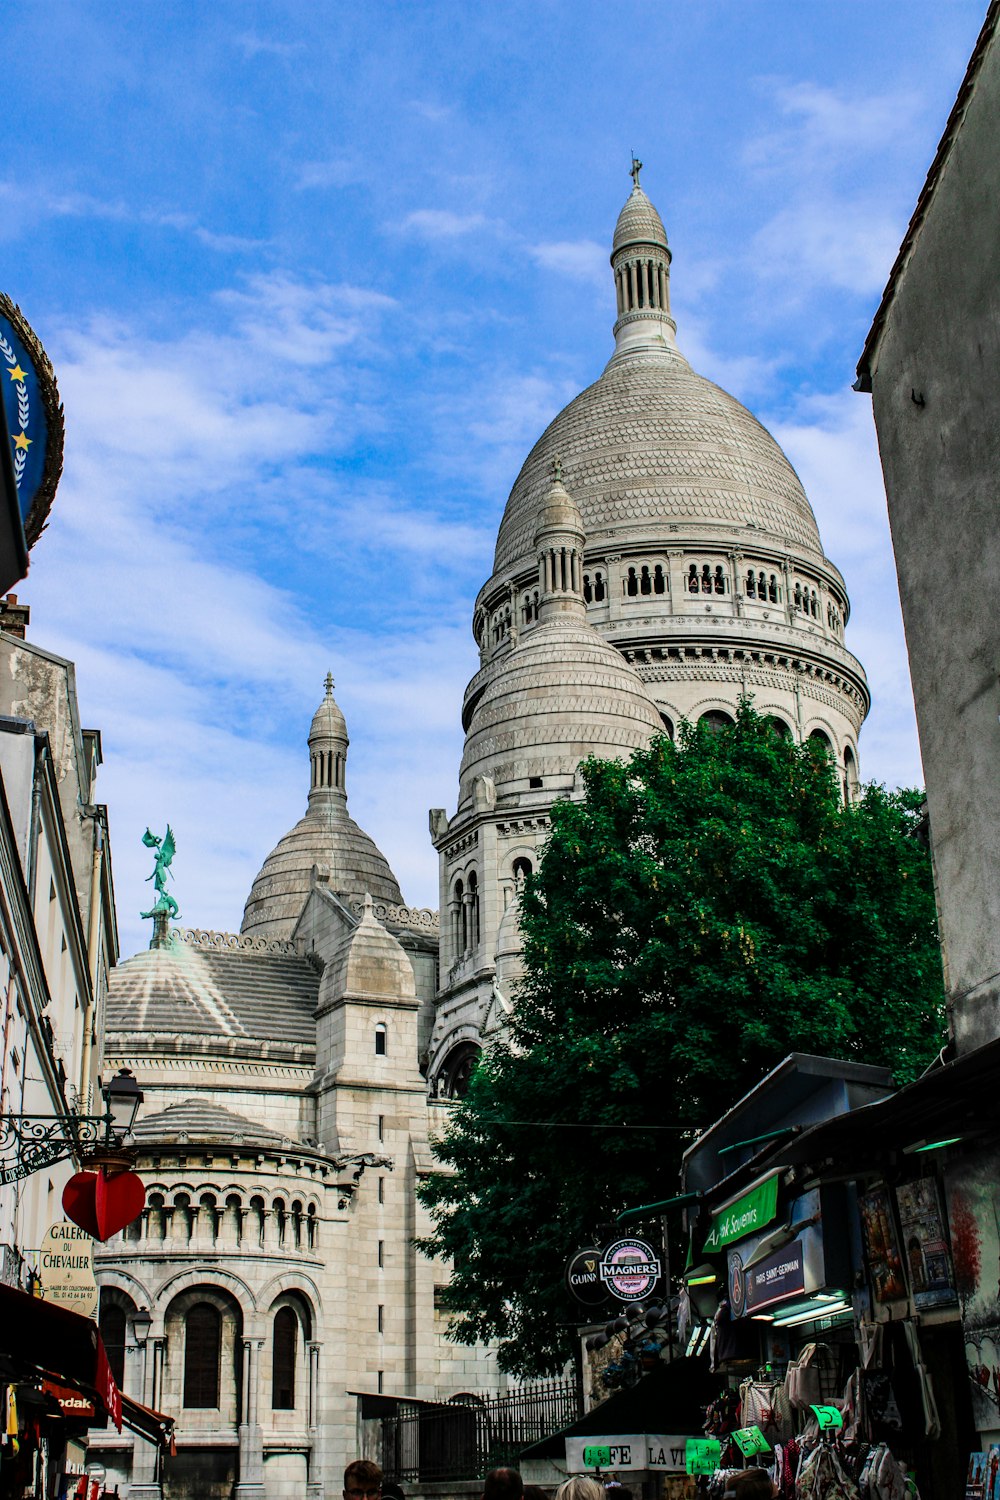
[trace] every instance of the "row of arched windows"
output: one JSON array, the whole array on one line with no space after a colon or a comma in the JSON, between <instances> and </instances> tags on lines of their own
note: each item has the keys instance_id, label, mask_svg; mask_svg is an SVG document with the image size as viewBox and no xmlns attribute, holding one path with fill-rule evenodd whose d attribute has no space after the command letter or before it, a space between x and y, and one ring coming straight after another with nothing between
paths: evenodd
<instances>
[{"instance_id":1,"label":"row of arched windows","mask_svg":"<svg viewBox=\"0 0 1000 1500\"><path fill-rule=\"evenodd\" d=\"M652 565L628 566L622 580L623 595L627 598L646 597L654 595L662 595L668 592L667 576L662 564L657 563Z\"/></svg>"},{"instance_id":2,"label":"row of arched windows","mask_svg":"<svg viewBox=\"0 0 1000 1500\"><path fill-rule=\"evenodd\" d=\"M816 589L811 587L807 584L803 585L800 581L796 580L794 591L794 605L796 610L809 615L813 618L819 618L819 601Z\"/></svg>"},{"instance_id":3,"label":"row of arched windows","mask_svg":"<svg viewBox=\"0 0 1000 1500\"><path fill-rule=\"evenodd\" d=\"M607 597L605 573L598 569L591 573L583 573L583 591L584 599L587 604L603 602Z\"/></svg>"},{"instance_id":4,"label":"row of arched windows","mask_svg":"<svg viewBox=\"0 0 1000 1500\"><path fill-rule=\"evenodd\" d=\"M183 1357L181 1395L183 1407L190 1409L218 1409L221 1404L223 1364L223 1314L214 1301L198 1299L190 1302L176 1324L167 1314L168 1333L180 1333L183 1340ZM273 1410L295 1410L300 1331L306 1341L311 1337L308 1314L303 1306L300 1312L286 1302L275 1310L271 1323L271 1406ZM125 1386L125 1352L128 1315L124 1306L103 1293L101 1299L99 1329L112 1372L120 1389ZM234 1394L238 1394L236 1375L237 1346L234 1350Z\"/></svg>"},{"instance_id":5,"label":"row of arched windows","mask_svg":"<svg viewBox=\"0 0 1000 1500\"><path fill-rule=\"evenodd\" d=\"M747 571L745 586L745 593L747 598L761 602L780 602L781 593L777 576L774 572L769 574L762 570L755 572L752 568Z\"/></svg>"},{"instance_id":6,"label":"row of arched windows","mask_svg":"<svg viewBox=\"0 0 1000 1500\"><path fill-rule=\"evenodd\" d=\"M223 1200L213 1192L202 1193L196 1202L187 1191L178 1191L168 1202L163 1192L149 1193L145 1209L123 1232L125 1240L187 1243L193 1240L223 1241L236 1246L259 1247L269 1243L281 1248L314 1250L319 1241L317 1205L275 1196L269 1208L261 1195L253 1195L245 1205L240 1193L228 1193Z\"/></svg>"},{"instance_id":7,"label":"row of arched windows","mask_svg":"<svg viewBox=\"0 0 1000 1500\"><path fill-rule=\"evenodd\" d=\"M713 567L706 562L699 567L697 563L691 563L688 568L687 589L689 593L696 593L722 595L728 592L729 584L724 568L720 565Z\"/></svg>"},{"instance_id":8,"label":"row of arched windows","mask_svg":"<svg viewBox=\"0 0 1000 1500\"><path fill-rule=\"evenodd\" d=\"M491 628L493 643L498 644L511 633L512 613L509 603L500 609L493 615Z\"/></svg>"}]
</instances>

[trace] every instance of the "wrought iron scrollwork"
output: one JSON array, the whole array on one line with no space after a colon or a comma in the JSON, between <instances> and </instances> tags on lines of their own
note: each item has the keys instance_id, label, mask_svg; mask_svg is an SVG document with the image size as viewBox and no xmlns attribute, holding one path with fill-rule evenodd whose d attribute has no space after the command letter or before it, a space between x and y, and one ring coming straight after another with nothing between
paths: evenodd
<instances>
[{"instance_id":1,"label":"wrought iron scrollwork","mask_svg":"<svg viewBox=\"0 0 1000 1500\"><path fill-rule=\"evenodd\" d=\"M0 1118L0 1185L12 1183L73 1156L84 1156L105 1142L108 1126L108 1116L60 1115L9 1115Z\"/></svg>"}]
</instances>

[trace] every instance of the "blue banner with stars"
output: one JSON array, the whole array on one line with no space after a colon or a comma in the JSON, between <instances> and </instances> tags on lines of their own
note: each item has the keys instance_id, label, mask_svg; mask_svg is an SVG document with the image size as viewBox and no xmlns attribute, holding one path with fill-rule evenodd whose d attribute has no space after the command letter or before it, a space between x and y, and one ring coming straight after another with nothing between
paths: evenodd
<instances>
[{"instance_id":1,"label":"blue banner with stars","mask_svg":"<svg viewBox=\"0 0 1000 1500\"><path fill-rule=\"evenodd\" d=\"M63 438L62 415L54 374L45 352L18 309L0 293L0 380L3 392L3 409L11 444L20 513L29 547L42 530L61 471Z\"/></svg>"}]
</instances>

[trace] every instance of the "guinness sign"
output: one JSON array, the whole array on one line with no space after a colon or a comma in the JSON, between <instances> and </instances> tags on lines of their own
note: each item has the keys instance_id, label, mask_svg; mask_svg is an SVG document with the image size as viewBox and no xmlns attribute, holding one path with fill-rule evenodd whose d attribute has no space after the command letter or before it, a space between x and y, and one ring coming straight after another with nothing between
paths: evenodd
<instances>
[{"instance_id":1,"label":"guinness sign","mask_svg":"<svg viewBox=\"0 0 1000 1500\"><path fill-rule=\"evenodd\" d=\"M566 1265L565 1277L568 1290L577 1301L588 1307L603 1307L607 1301L607 1291L601 1277L600 1268L602 1253L600 1248L592 1246L578 1250Z\"/></svg>"}]
</instances>

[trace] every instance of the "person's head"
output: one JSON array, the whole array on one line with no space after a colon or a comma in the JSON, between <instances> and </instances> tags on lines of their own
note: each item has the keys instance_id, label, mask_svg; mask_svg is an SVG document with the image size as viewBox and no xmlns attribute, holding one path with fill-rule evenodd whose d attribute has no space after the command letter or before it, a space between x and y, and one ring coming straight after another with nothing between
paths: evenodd
<instances>
[{"instance_id":1,"label":"person's head","mask_svg":"<svg viewBox=\"0 0 1000 1500\"><path fill-rule=\"evenodd\" d=\"M533 1485L525 1485L523 1491L523 1500L548 1500L548 1496L545 1490L539 1486Z\"/></svg>"},{"instance_id":2,"label":"person's head","mask_svg":"<svg viewBox=\"0 0 1000 1500\"><path fill-rule=\"evenodd\" d=\"M744 1471L732 1477L726 1487L726 1496L736 1500L772 1500L779 1493L767 1471L762 1468L752 1468Z\"/></svg>"},{"instance_id":3,"label":"person's head","mask_svg":"<svg viewBox=\"0 0 1000 1500\"><path fill-rule=\"evenodd\" d=\"M382 1496L382 1500L405 1500L405 1494L402 1488L397 1482L389 1480L383 1480L381 1490Z\"/></svg>"},{"instance_id":4,"label":"person's head","mask_svg":"<svg viewBox=\"0 0 1000 1500\"><path fill-rule=\"evenodd\" d=\"M344 1500L381 1500L383 1475L378 1465L368 1460L355 1460L346 1467L344 1474L344 1487L343 1492Z\"/></svg>"},{"instance_id":5,"label":"person's head","mask_svg":"<svg viewBox=\"0 0 1000 1500\"><path fill-rule=\"evenodd\" d=\"M483 1500L522 1500L524 1488L520 1474L516 1470L509 1468L497 1468L488 1473L484 1481Z\"/></svg>"},{"instance_id":6,"label":"person's head","mask_svg":"<svg viewBox=\"0 0 1000 1500\"><path fill-rule=\"evenodd\" d=\"M594 1479L584 1476L575 1476L561 1484L556 1491L555 1500L606 1500L606 1493L603 1485Z\"/></svg>"}]
</instances>

